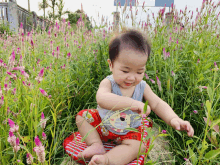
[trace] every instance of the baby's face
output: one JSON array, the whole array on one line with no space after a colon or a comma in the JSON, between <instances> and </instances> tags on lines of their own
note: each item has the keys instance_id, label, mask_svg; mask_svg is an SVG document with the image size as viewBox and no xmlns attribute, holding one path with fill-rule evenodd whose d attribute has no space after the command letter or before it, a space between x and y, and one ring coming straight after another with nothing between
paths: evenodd
<instances>
[{"instance_id":1,"label":"baby's face","mask_svg":"<svg viewBox=\"0 0 220 165\"><path fill-rule=\"evenodd\" d=\"M109 66L110 67L110 71L112 71L113 77L117 84L122 88L123 88L127 89L132 87L135 86L140 83L143 78L145 70L145 66L147 61L147 55L138 51L131 50L127 49L123 49L119 54L119 55L114 62L112 67L112 64L109 58L108 60Z\"/></svg>"}]
</instances>

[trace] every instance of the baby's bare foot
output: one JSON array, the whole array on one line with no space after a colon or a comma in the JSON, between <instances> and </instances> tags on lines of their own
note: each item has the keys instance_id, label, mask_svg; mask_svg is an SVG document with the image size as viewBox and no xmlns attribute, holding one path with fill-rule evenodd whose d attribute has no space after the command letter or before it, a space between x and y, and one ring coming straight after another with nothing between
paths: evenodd
<instances>
[{"instance_id":1,"label":"baby's bare foot","mask_svg":"<svg viewBox=\"0 0 220 165\"><path fill-rule=\"evenodd\" d=\"M93 143L91 146L87 147L84 151L79 153L77 156L78 158L82 158L82 157L88 160L90 158L95 155L99 155L107 153L106 152L104 147L103 144L97 143Z\"/></svg>"},{"instance_id":2,"label":"baby's bare foot","mask_svg":"<svg viewBox=\"0 0 220 165\"><path fill-rule=\"evenodd\" d=\"M94 155L88 165L109 165L109 161L107 156L105 155Z\"/></svg>"}]
</instances>

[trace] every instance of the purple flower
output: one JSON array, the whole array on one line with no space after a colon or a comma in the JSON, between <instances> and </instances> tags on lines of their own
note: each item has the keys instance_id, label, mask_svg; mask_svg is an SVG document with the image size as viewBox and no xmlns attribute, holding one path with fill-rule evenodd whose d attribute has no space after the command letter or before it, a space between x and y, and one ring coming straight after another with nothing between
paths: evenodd
<instances>
[{"instance_id":1,"label":"purple flower","mask_svg":"<svg viewBox=\"0 0 220 165\"><path fill-rule=\"evenodd\" d=\"M159 89L160 92L162 90L161 85L161 83L158 77L156 75L157 82Z\"/></svg>"},{"instance_id":2,"label":"purple flower","mask_svg":"<svg viewBox=\"0 0 220 165\"><path fill-rule=\"evenodd\" d=\"M175 74L172 70L171 72L171 75L174 76L175 76Z\"/></svg>"},{"instance_id":3,"label":"purple flower","mask_svg":"<svg viewBox=\"0 0 220 165\"><path fill-rule=\"evenodd\" d=\"M154 84L155 84L155 81L152 79L149 80Z\"/></svg>"},{"instance_id":4,"label":"purple flower","mask_svg":"<svg viewBox=\"0 0 220 165\"><path fill-rule=\"evenodd\" d=\"M200 59L198 59L197 62L198 64L200 61Z\"/></svg>"},{"instance_id":5,"label":"purple flower","mask_svg":"<svg viewBox=\"0 0 220 165\"><path fill-rule=\"evenodd\" d=\"M166 130L162 130L162 133L165 134L168 132Z\"/></svg>"},{"instance_id":6,"label":"purple flower","mask_svg":"<svg viewBox=\"0 0 220 165\"><path fill-rule=\"evenodd\" d=\"M71 53L69 53L71 52L67 53L68 58L69 58L71 57Z\"/></svg>"},{"instance_id":7,"label":"purple flower","mask_svg":"<svg viewBox=\"0 0 220 165\"><path fill-rule=\"evenodd\" d=\"M45 140L46 140L47 137L45 133L43 131L42 134L42 139Z\"/></svg>"},{"instance_id":8,"label":"purple flower","mask_svg":"<svg viewBox=\"0 0 220 165\"><path fill-rule=\"evenodd\" d=\"M27 164L32 164L33 160L33 156L29 153L27 153L27 161L26 159Z\"/></svg>"},{"instance_id":9,"label":"purple flower","mask_svg":"<svg viewBox=\"0 0 220 165\"><path fill-rule=\"evenodd\" d=\"M198 114L198 111L196 110L194 110L193 113Z\"/></svg>"},{"instance_id":10,"label":"purple flower","mask_svg":"<svg viewBox=\"0 0 220 165\"><path fill-rule=\"evenodd\" d=\"M45 119L44 113L42 111L41 118L42 120Z\"/></svg>"},{"instance_id":11,"label":"purple flower","mask_svg":"<svg viewBox=\"0 0 220 165\"><path fill-rule=\"evenodd\" d=\"M38 146L42 146L42 144L39 138L37 137L39 136L36 136L34 142L35 140L35 145Z\"/></svg>"},{"instance_id":12,"label":"purple flower","mask_svg":"<svg viewBox=\"0 0 220 165\"><path fill-rule=\"evenodd\" d=\"M10 119L8 119L8 122L10 127L10 131L13 132L18 132L19 128L19 126L18 125L14 125L16 124Z\"/></svg>"},{"instance_id":13,"label":"purple flower","mask_svg":"<svg viewBox=\"0 0 220 165\"><path fill-rule=\"evenodd\" d=\"M47 96L49 95L45 92L46 91L41 88L39 88L40 92L45 96Z\"/></svg>"},{"instance_id":14,"label":"purple flower","mask_svg":"<svg viewBox=\"0 0 220 165\"><path fill-rule=\"evenodd\" d=\"M146 79L149 79L149 77L145 72L145 75Z\"/></svg>"},{"instance_id":15,"label":"purple flower","mask_svg":"<svg viewBox=\"0 0 220 165\"><path fill-rule=\"evenodd\" d=\"M16 125L15 124L11 119L8 119L9 126L12 128Z\"/></svg>"},{"instance_id":16,"label":"purple flower","mask_svg":"<svg viewBox=\"0 0 220 165\"><path fill-rule=\"evenodd\" d=\"M34 44L32 38L31 41L31 46L34 47Z\"/></svg>"}]
</instances>

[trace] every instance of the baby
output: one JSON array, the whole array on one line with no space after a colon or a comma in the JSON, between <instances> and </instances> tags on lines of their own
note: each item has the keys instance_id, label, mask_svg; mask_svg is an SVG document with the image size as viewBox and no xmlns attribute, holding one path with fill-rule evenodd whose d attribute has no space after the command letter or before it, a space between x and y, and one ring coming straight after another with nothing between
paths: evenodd
<instances>
[{"instance_id":1,"label":"baby","mask_svg":"<svg viewBox=\"0 0 220 165\"><path fill-rule=\"evenodd\" d=\"M143 79L146 68L145 67L151 51L150 45L146 38L142 33L137 30L127 30L112 39L109 45L109 57L108 61L110 70L112 74L103 79L100 84L96 96L98 107L97 109L81 110L76 117L76 123L81 136L84 137L89 132L90 132L85 141L88 146L83 152L79 153L78 158L91 159L88 165L123 165L128 163L137 158L139 150L141 138L141 118L137 116L143 115L144 104L142 101L143 97L148 103L146 115L149 115L151 110L154 112L168 124L177 130L183 130L187 131L188 136L193 136L194 131L190 123L179 118L167 103L162 100L152 91L150 87ZM111 142L116 142L118 145L106 153L102 141ZM145 152L147 145L142 142L141 152ZM136 128L139 132L128 131L126 128ZM152 126L149 121L148 127Z\"/></svg>"}]
</instances>

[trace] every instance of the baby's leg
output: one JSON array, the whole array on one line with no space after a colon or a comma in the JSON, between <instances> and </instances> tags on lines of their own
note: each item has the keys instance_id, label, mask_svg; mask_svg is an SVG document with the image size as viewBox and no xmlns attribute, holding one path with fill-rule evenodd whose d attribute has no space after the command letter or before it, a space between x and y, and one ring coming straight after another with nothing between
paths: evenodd
<instances>
[{"instance_id":1,"label":"baby's leg","mask_svg":"<svg viewBox=\"0 0 220 165\"><path fill-rule=\"evenodd\" d=\"M89 164L90 165L96 164L105 165L122 165L127 164L136 158L137 158L137 156L139 151L140 141L136 140L129 139L122 141L122 144L115 147L105 154L103 155L94 155L91 160ZM141 152L144 152L146 150L146 146L142 143L141 150Z\"/></svg>"},{"instance_id":2,"label":"baby's leg","mask_svg":"<svg viewBox=\"0 0 220 165\"><path fill-rule=\"evenodd\" d=\"M85 141L88 147L83 151L84 152L79 153L77 157L80 158L84 157L86 159L90 158L94 155L97 155L106 153L106 152L103 145L99 135L96 129L85 120L82 116L78 115L77 115L76 119L76 123L81 136L83 137L91 130L92 130L89 134Z\"/></svg>"}]
</instances>

